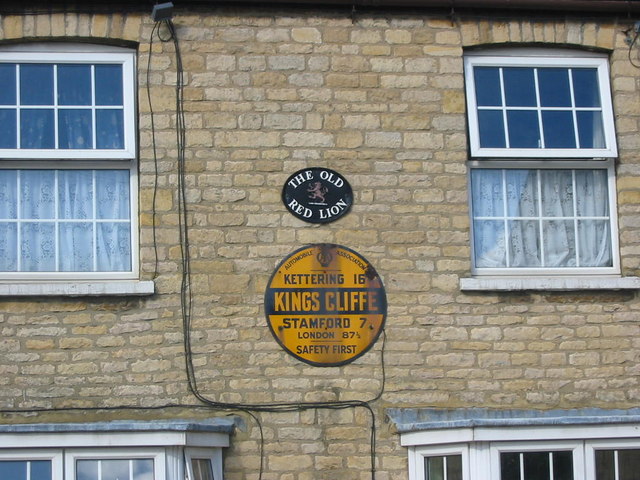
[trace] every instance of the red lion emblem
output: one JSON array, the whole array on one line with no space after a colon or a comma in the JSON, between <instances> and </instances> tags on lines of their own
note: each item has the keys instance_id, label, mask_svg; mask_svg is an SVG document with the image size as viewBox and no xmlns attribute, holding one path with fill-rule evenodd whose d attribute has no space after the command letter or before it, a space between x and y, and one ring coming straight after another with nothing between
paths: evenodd
<instances>
[{"instance_id":1,"label":"red lion emblem","mask_svg":"<svg viewBox=\"0 0 640 480\"><path fill-rule=\"evenodd\" d=\"M308 186L307 192L309 193L309 200L319 200L324 203L325 201L325 195L328 191L327 187L323 186L321 182L317 181L312 183Z\"/></svg>"}]
</instances>

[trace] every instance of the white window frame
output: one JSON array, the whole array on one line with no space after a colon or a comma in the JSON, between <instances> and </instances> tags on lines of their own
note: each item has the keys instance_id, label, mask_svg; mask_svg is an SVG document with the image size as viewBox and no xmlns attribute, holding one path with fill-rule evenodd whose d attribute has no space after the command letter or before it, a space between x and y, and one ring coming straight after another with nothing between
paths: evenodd
<instances>
[{"instance_id":1,"label":"white window frame","mask_svg":"<svg viewBox=\"0 0 640 480\"><path fill-rule=\"evenodd\" d=\"M609 207L609 224L611 244L612 266L608 267L564 268L541 267L535 268L524 268L512 267L496 268L476 267L474 222L472 217L470 223L472 272L473 276L506 277L546 277L605 276L620 275L619 243L618 234L617 204L614 161L610 159L594 163L579 161L518 161L517 163L501 161L481 160L472 161L468 163L470 170L475 169L569 169L575 170L580 169L590 170L597 169L606 169ZM470 193L468 197L470 214L473 214L472 196ZM468 191L471 192L471 175L469 175Z\"/></svg>"},{"instance_id":2,"label":"white window frame","mask_svg":"<svg viewBox=\"0 0 640 480\"><path fill-rule=\"evenodd\" d=\"M62 480L63 455L60 450L44 449L33 451L27 451L16 449L10 449L6 450L0 450L0 461L32 461L47 460L51 462L52 480Z\"/></svg>"},{"instance_id":3,"label":"white window frame","mask_svg":"<svg viewBox=\"0 0 640 480\"><path fill-rule=\"evenodd\" d=\"M573 50L513 48L478 51L469 51L465 53L464 62L470 148L471 157L498 158L612 158L617 156L617 151L608 59L604 54ZM478 112L473 71L475 66L518 67L588 67L597 68L600 91L603 124L606 147L601 149L511 148L480 148ZM535 107L527 107L528 111Z\"/></svg>"},{"instance_id":4,"label":"white window frame","mask_svg":"<svg viewBox=\"0 0 640 480\"><path fill-rule=\"evenodd\" d=\"M640 442L628 439L626 440L619 440L615 441L609 440L600 440L586 443L585 447L586 467L587 465L585 480L596 480L595 471L595 450L615 450L636 449L640 449Z\"/></svg>"},{"instance_id":5,"label":"white window frame","mask_svg":"<svg viewBox=\"0 0 640 480\"><path fill-rule=\"evenodd\" d=\"M135 53L130 49L96 45L85 45L54 43L39 43L16 46L3 46L0 50L0 63L50 63L61 64L65 63L110 64L117 63L123 66L123 91L124 149L18 149L0 149L0 159L81 159L132 160L136 158L137 148L136 144L135 95L136 88L135 69ZM54 109L57 108L54 98Z\"/></svg>"},{"instance_id":6,"label":"white window frame","mask_svg":"<svg viewBox=\"0 0 640 480\"><path fill-rule=\"evenodd\" d=\"M418 447L414 449L413 453L410 457L409 468L409 478L413 480L426 480L425 464L425 460L430 457L439 457L451 455L461 455L462 459L462 470L463 480L469 480L469 447L465 444L454 444L450 445L439 446L427 449L423 447Z\"/></svg>"},{"instance_id":7,"label":"white window frame","mask_svg":"<svg viewBox=\"0 0 640 480\"><path fill-rule=\"evenodd\" d=\"M222 449L229 446L229 428L224 425L234 423L224 419L220 429L201 428L197 425L180 425L187 422L177 421L179 428L171 428L171 421L159 422L124 422L112 425L108 422L91 424L19 425L14 430L10 424L0 428L0 460L52 460L52 480L75 480L76 460L94 459L99 460L152 458L154 462L154 480L185 480L191 457L211 459L215 480L224 480Z\"/></svg>"},{"instance_id":8,"label":"white window frame","mask_svg":"<svg viewBox=\"0 0 640 480\"><path fill-rule=\"evenodd\" d=\"M587 426L559 424L554 426L530 426L450 428L402 433L401 444L408 447L409 480L425 480L424 457L454 454L461 454L463 463L463 480L500 480L500 452L509 452L573 450L574 480L595 480L595 466L594 453L596 449L640 449L640 424L602 424Z\"/></svg>"},{"instance_id":9,"label":"white window frame","mask_svg":"<svg viewBox=\"0 0 640 480\"><path fill-rule=\"evenodd\" d=\"M223 479L222 460L222 451L219 449L216 450L199 448L185 448L186 468L187 480L197 480L194 475L192 461L195 459L201 459L208 460L211 466L214 480Z\"/></svg>"},{"instance_id":10,"label":"white window frame","mask_svg":"<svg viewBox=\"0 0 640 480\"><path fill-rule=\"evenodd\" d=\"M138 459L152 459L154 464L154 480L167 480L166 469L166 458L164 450L159 449L137 448L133 448L123 449L119 448L107 449L73 449L65 450L64 454L65 462L65 472L64 476L65 480L77 480L76 473L76 462L79 460L112 460L119 459L123 460Z\"/></svg>"},{"instance_id":11,"label":"white window frame","mask_svg":"<svg viewBox=\"0 0 640 480\"><path fill-rule=\"evenodd\" d=\"M139 226L138 222L137 129L136 100L137 83L136 78L136 51L132 48L83 43L46 42L3 45L0 49L0 62L67 63L120 63L123 68L123 97L124 149L71 149L67 150L41 149L0 149L0 167L22 169L31 168L128 169L130 173L131 229L131 272L4 272L0 275L0 296L50 296L69 295L73 296L94 295L149 295L154 293L154 282L139 280Z\"/></svg>"}]
</instances>

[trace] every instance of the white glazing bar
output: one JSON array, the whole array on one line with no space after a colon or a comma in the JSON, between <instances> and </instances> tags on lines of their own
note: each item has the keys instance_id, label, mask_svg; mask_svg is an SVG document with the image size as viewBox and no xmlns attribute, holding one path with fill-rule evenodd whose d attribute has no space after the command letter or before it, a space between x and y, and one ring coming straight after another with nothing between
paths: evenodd
<instances>
[{"instance_id":1,"label":"white glazing bar","mask_svg":"<svg viewBox=\"0 0 640 480\"><path fill-rule=\"evenodd\" d=\"M90 69L91 73L91 106L92 126L92 148L95 150L97 147L97 124L96 101L96 96L95 87L96 81L95 68L95 64L92 64Z\"/></svg>"},{"instance_id":2,"label":"white glazing bar","mask_svg":"<svg viewBox=\"0 0 640 480\"><path fill-rule=\"evenodd\" d=\"M534 89L536 97L536 110L538 121L539 139L538 144L538 148L546 148L546 143L545 141L543 124L541 103L540 96L539 85L538 72L538 68L533 68L534 78Z\"/></svg>"},{"instance_id":3,"label":"white glazing bar","mask_svg":"<svg viewBox=\"0 0 640 480\"><path fill-rule=\"evenodd\" d=\"M506 96L505 92L504 83L503 69L501 66L498 70L499 72L500 88L502 109L503 123L503 127L505 139L505 147L510 149L510 142L508 132L509 134L507 117L506 100Z\"/></svg>"},{"instance_id":4,"label":"white glazing bar","mask_svg":"<svg viewBox=\"0 0 640 480\"><path fill-rule=\"evenodd\" d=\"M59 125L58 116L59 112L58 107L58 89L57 74L58 64L53 64L53 105L54 127L54 149L59 149Z\"/></svg>"},{"instance_id":5,"label":"white glazing bar","mask_svg":"<svg viewBox=\"0 0 640 480\"><path fill-rule=\"evenodd\" d=\"M577 197L578 193L577 189L576 176L576 170L571 170L572 184L572 189L573 193L572 197L573 219L573 224L575 243L575 263L576 267L580 267L580 239L578 227Z\"/></svg>"},{"instance_id":6,"label":"white glazing bar","mask_svg":"<svg viewBox=\"0 0 640 480\"><path fill-rule=\"evenodd\" d=\"M541 170L534 170L535 176L536 187L537 191L538 225L540 240L540 266L545 268L545 243L546 239L544 233L543 219L542 210L542 199Z\"/></svg>"},{"instance_id":7,"label":"white glazing bar","mask_svg":"<svg viewBox=\"0 0 640 480\"><path fill-rule=\"evenodd\" d=\"M16 236L17 240L16 251L17 260L16 264L18 273L22 271L22 259L21 250L20 246L22 245L22 229L21 225L22 215L22 194L21 196L22 189L22 171L17 169L17 176L16 174L17 184L17 196L16 209L17 207L16 216Z\"/></svg>"},{"instance_id":8,"label":"white glazing bar","mask_svg":"<svg viewBox=\"0 0 640 480\"><path fill-rule=\"evenodd\" d=\"M60 271L60 252L61 246L59 214L59 170L54 170L54 213L53 218L54 222L54 230L53 234L54 238L54 258L55 264L54 271Z\"/></svg>"},{"instance_id":9,"label":"white glazing bar","mask_svg":"<svg viewBox=\"0 0 640 480\"><path fill-rule=\"evenodd\" d=\"M508 207L507 194L506 169L501 169L502 193L503 215L504 249L505 247L505 257L506 267L511 267L511 259L509 246L510 244L510 233L509 226Z\"/></svg>"},{"instance_id":10,"label":"white glazing bar","mask_svg":"<svg viewBox=\"0 0 640 480\"><path fill-rule=\"evenodd\" d=\"M578 125L577 112L577 108L575 104L575 97L573 79L573 69L569 68L567 71L569 82L570 93L571 109L573 121L574 129L575 142L576 148L582 148L580 142Z\"/></svg>"},{"instance_id":11,"label":"white glazing bar","mask_svg":"<svg viewBox=\"0 0 640 480\"><path fill-rule=\"evenodd\" d=\"M94 272L98 272L98 263L97 240L98 236L97 209L97 170L92 170L92 269Z\"/></svg>"},{"instance_id":12,"label":"white glazing bar","mask_svg":"<svg viewBox=\"0 0 640 480\"><path fill-rule=\"evenodd\" d=\"M20 98L21 92L20 88L21 76L21 69L20 64L16 64L16 148L19 149L21 148L21 140L22 142L21 133L21 127L20 129L21 121L21 105Z\"/></svg>"}]
</instances>

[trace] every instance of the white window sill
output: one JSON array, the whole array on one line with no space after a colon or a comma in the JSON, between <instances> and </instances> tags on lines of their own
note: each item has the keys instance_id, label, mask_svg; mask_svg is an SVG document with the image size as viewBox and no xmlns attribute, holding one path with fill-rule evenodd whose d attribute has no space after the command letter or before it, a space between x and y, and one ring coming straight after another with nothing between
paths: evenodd
<instances>
[{"instance_id":1,"label":"white window sill","mask_svg":"<svg viewBox=\"0 0 640 480\"><path fill-rule=\"evenodd\" d=\"M154 294L154 281L124 280L121 281L53 282L46 282L0 283L0 297L5 296L19 297L30 296L144 296Z\"/></svg>"},{"instance_id":2,"label":"white window sill","mask_svg":"<svg viewBox=\"0 0 640 480\"><path fill-rule=\"evenodd\" d=\"M459 283L461 291L519 291L530 290L553 291L600 290L635 290L640 289L640 277L594 277L506 277L502 278L490 277L461 278Z\"/></svg>"}]
</instances>

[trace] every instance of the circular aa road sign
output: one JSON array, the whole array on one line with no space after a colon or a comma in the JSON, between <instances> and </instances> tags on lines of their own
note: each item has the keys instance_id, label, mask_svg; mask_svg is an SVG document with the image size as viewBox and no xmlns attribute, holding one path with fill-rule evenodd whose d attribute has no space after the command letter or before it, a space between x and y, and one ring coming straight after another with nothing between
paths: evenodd
<instances>
[{"instance_id":1,"label":"circular aa road sign","mask_svg":"<svg viewBox=\"0 0 640 480\"><path fill-rule=\"evenodd\" d=\"M381 279L368 261L354 251L342 246L330 244L315 244L298 249L281 262L272 276L265 293L265 313L270 330L281 347L295 358L314 366L337 366L351 362L368 351L376 341L384 326L387 308L386 295Z\"/></svg>"}]
</instances>

